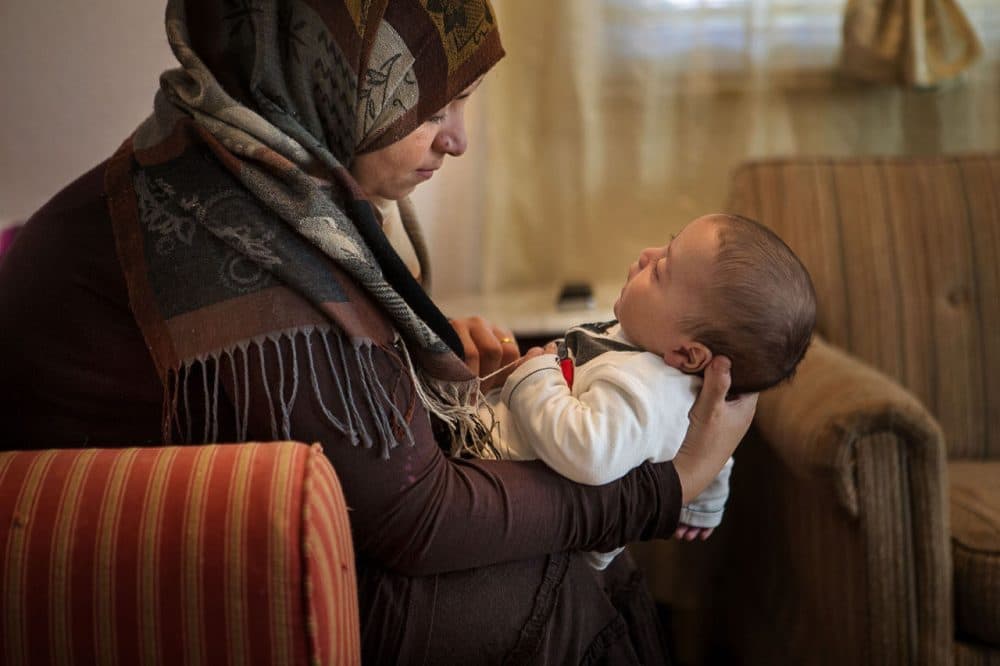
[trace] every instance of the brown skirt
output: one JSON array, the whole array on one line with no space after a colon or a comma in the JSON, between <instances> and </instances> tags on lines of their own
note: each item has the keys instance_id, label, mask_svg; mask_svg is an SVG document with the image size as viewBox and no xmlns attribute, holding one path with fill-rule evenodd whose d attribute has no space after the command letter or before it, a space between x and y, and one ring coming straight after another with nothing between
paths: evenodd
<instances>
[{"instance_id":1,"label":"brown skirt","mask_svg":"<svg viewBox=\"0 0 1000 666\"><path fill-rule=\"evenodd\" d=\"M667 651L655 607L644 578L626 550L604 572L594 571L578 553L561 553L542 558L425 577L403 577L359 561L358 569L362 627L362 651L364 664L516 664L667 664Z\"/></svg>"}]
</instances>

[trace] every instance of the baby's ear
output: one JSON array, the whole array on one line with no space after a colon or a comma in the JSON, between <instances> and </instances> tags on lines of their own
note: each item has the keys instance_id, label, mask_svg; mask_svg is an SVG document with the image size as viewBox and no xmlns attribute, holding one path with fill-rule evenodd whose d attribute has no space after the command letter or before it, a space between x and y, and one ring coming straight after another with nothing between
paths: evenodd
<instances>
[{"instance_id":1,"label":"baby's ear","mask_svg":"<svg viewBox=\"0 0 1000 666\"><path fill-rule=\"evenodd\" d=\"M690 341L682 344L664 355L664 360L670 365L685 373L692 374L699 373L704 370L713 358L713 353L706 345L696 341Z\"/></svg>"}]
</instances>

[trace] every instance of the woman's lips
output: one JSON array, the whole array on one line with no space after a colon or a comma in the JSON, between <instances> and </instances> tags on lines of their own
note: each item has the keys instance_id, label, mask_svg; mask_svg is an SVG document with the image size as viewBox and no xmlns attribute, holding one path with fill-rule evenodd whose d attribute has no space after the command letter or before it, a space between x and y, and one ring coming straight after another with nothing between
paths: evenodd
<instances>
[{"instance_id":1,"label":"woman's lips","mask_svg":"<svg viewBox=\"0 0 1000 666\"><path fill-rule=\"evenodd\" d=\"M430 179L433 176L435 169L417 169L416 172L421 179L426 180Z\"/></svg>"}]
</instances>

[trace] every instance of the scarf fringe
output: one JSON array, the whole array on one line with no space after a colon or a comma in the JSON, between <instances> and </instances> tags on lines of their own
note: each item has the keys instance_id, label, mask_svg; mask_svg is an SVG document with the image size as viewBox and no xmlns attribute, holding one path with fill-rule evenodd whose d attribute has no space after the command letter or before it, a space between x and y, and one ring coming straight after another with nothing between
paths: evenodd
<instances>
[{"instance_id":1,"label":"scarf fringe","mask_svg":"<svg viewBox=\"0 0 1000 666\"><path fill-rule=\"evenodd\" d=\"M492 433L495 429L494 424L486 425L480 416L478 405L487 405L481 390L481 382L478 377L464 382L445 381L431 376L413 363L405 344L399 342L396 346L401 350L421 403L450 430L452 445L449 454L455 457L468 456L489 459L500 459L499 453L493 445Z\"/></svg>"},{"instance_id":2,"label":"scarf fringe","mask_svg":"<svg viewBox=\"0 0 1000 666\"><path fill-rule=\"evenodd\" d=\"M183 361L179 367L168 372L164 396L162 429L164 442L209 443L218 441L220 430L220 392L228 389L220 385L225 375L234 416L233 427L237 441L247 441L251 406L251 374L255 374L254 384L263 387L272 440L293 440L292 413L303 388L311 393L328 425L355 446L380 447L382 458L389 459L390 451L401 443L415 445L409 422L390 395L376 369L372 341L361 338L346 340L337 328L330 326L307 326L260 336ZM449 382L432 378L416 366L399 336L392 348L401 352L395 355L406 369L421 404L448 427L452 435L451 455L497 458L489 429L480 418L475 405L482 399L478 379L462 382ZM319 382L317 364L333 377L336 395L324 394ZM304 349L309 377L300 377L300 349ZM362 414L371 414L367 423Z\"/></svg>"}]
</instances>

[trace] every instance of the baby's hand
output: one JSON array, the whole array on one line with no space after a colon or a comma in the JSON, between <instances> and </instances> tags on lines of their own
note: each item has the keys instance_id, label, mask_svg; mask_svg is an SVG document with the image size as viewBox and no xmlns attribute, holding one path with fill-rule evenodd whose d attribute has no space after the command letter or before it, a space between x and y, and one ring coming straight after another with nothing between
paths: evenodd
<instances>
[{"instance_id":1,"label":"baby's hand","mask_svg":"<svg viewBox=\"0 0 1000 666\"><path fill-rule=\"evenodd\" d=\"M539 356L547 352L545 349L536 346L529 349L522 356L518 365L522 364L529 359Z\"/></svg>"},{"instance_id":2,"label":"baby's hand","mask_svg":"<svg viewBox=\"0 0 1000 666\"><path fill-rule=\"evenodd\" d=\"M519 365L529 359L545 354L557 354L557 341L551 341L543 347L533 347L526 351L524 355L521 357Z\"/></svg>"},{"instance_id":3,"label":"baby's hand","mask_svg":"<svg viewBox=\"0 0 1000 666\"><path fill-rule=\"evenodd\" d=\"M713 532L715 528L705 528L692 526L680 523L674 535L677 539L689 541L701 540L703 541L709 538Z\"/></svg>"},{"instance_id":4,"label":"baby's hand","mask_svg":"<svg viewBox=\"0 0 1000 666\"><path fill-rule=\"evenodd\" d=\"M528 360L544 354L556 354L556 342L554 341L547 344L544 348L536 346L529 349L518 359L517 363L513 364L500 375L504 381L515 369L523 364Z\"/></svg>"}]
</instances>

